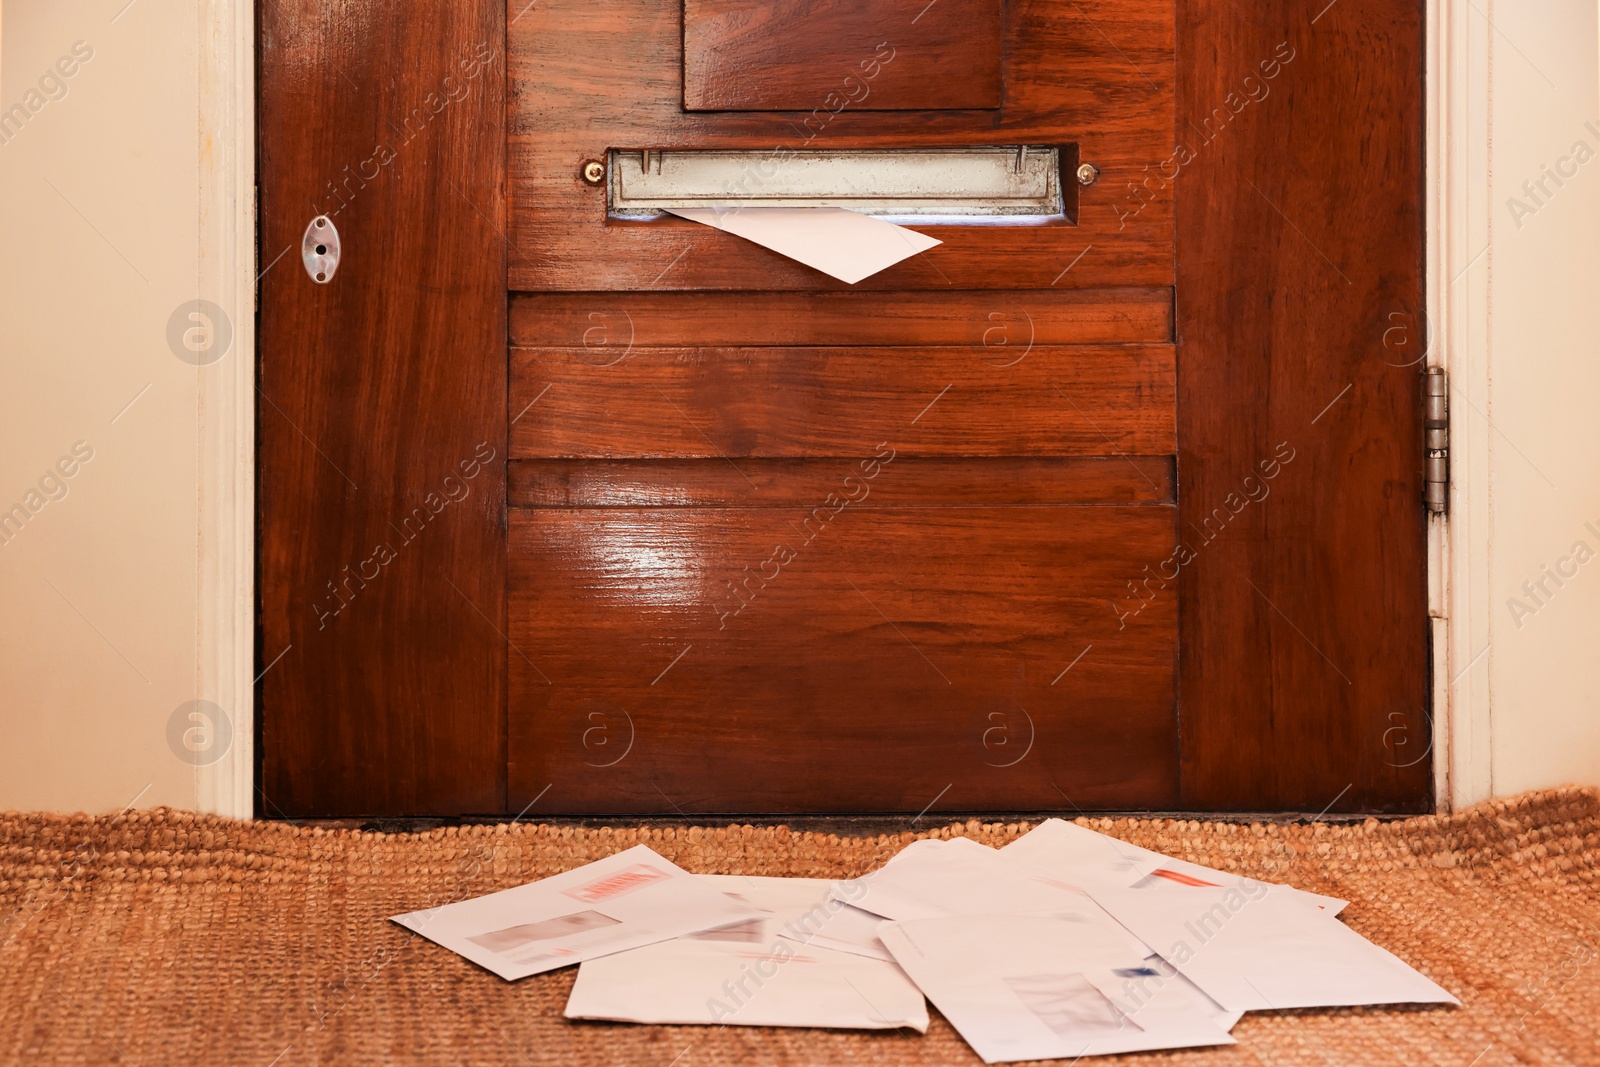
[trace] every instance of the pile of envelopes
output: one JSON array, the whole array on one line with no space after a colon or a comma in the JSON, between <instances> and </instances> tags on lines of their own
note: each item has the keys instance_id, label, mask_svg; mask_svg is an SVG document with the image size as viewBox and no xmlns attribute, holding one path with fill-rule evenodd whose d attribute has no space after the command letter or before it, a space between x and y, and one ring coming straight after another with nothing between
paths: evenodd
<instances>
[{"instance_id":1,"label":"pile of envelopes","mask_svg":"<svg viewBox=\"0 0 1600 1067\"><path fill-rule=\"evenodd\" d=\"M999 851L964 838L916 841L875 872L854 880L692 875L643 845L557 876L493 894L396 917L395 921L509 980L579 963L566 1017L644 1023L927 1030L930 999L984 1061L991 1063L1236 1043L1230 1031L1246 1011L1394 1003L1459 1003L1451 994L1338 920L1343 901L1170 858L1054 818Z\"/></svg>"}]
</instances>

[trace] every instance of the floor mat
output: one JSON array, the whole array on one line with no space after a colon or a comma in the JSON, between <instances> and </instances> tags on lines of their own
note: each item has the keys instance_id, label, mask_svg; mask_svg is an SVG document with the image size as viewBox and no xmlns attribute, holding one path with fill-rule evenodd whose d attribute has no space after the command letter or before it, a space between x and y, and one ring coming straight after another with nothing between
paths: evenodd
<instances>
[{"instance_id":1,"label":"floor mat","mask_svg":"<svg viewBox=\"0 0 1600 1067\"><path fill-rule=\"evenodd\" d=\"M966 836L999 847L1026 831L1027 824L962 823L918 834L853 838L768 827L597 829L522 824L446 828L418 834L385 834L230 821L157 808L115 817L0 814L0 1062L296 1065L405 1064L740 1065L842 1064L973 1065L977 1059L937 1013L928 1034L568 1023L561 1014L575 972L570 969L509 984L386 920L387 916L505 888L589 862L641 842L696 872L835 877L869 872L918 837ZM1557 790L1492 802L1454 815L1357 824L1255 825L1162 819L1092 819L1086 825L1186 860L1349 899L1345 921L1460 997L1463 1008L1366 1008L1251 1014L1235 1030L1238 1046L1120 1058L1114 1062L1252 1065L1438 1064L1453 1067L1600 1063L1600 790Z\"/></svg>"}]
</instances>

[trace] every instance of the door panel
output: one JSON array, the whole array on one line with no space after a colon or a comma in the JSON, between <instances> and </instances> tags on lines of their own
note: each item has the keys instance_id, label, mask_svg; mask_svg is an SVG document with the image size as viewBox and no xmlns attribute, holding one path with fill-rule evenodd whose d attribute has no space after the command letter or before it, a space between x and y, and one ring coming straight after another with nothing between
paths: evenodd
<instances>
[{"instance_id":1,"label":"door panel","mask_svg":"<svg viewBox=\"0 0 1600 1067\"><path fill-rule=\"evenodd\" d=\"M1012 346L953 348L638 348L613 363L602 349L512 349L512 408L523 413L512 429L512 456L584 457L703 457L864 455L887 437L903 452L921 455L974 456L1169 454L1174 451L1174 349L1170 346Z\"/></svg>"},{"instance_id":2,"label":"door panel","mask_svg":"<svg viewBox=\"0 0 1600 1067\"><path fill-rule=\"evenodd\" d=\"M1421 367L1412 354L1427 347L1423 310L1423 4L1390 0L1343 0L1313 22L1314 11L1284 0L1244 6L1227 0L1184 0L1178 7L1189 32L1180 114L1198 125L1236 85L1237 73L1279 56L1280 70L1266 98L1214 133L1175 185L1179 207L1178 269L1180 508L1184 529L1202 526L1282 446L1295 451L1261 506L1246 507L1214 536L1192 535L1196 559L1181 571L1184 803L1198 810L1422 811L1430 805L1432 774L1428 689L1425 513L1422 501Z\"/></svg>"},{"instance_id":3,"label":"door panel","mask_svg":"<svg viewBox=\"0 0 1600 1067\"><path fill-rule=\"evenodd\" d=\"M837 470L844 460L742 459L736 464L698 460L516 460L509 464L508 502L512 508L811 506L836 490ZM934 458L900 455L895 461L895 478L876 482L870 490L873 505L940 506L1172 503L1176 476L1171 457L1136 456L1063 458L1029 457L1006 459L1003 463L984 458Z\"/></svg>"},{"instance_id":4,"label":"door panel","mask_svg":"<svg viewBox=\"0 0 1600 1067\"><path fill-rule=\"evenodd\" d=\"M504 807L504 467L506 426L505 337L503 8L479 3L274 0L262 4L258 133L261 249L258 437L260 812L273 816L498 812ZM343 262L328 285L313 283L298 258L302 234L317 213L327 213L342 236Z\"/></svg>"},{"instance_id":5,"label":"door panel","mask_svg":"<svg viewBox=\"0 0 1600 1067\"><path fill-rule=\"evenodd\" d=\"M945 809L1061 807L1063 790L1080 806L1164 806L1176 802L1174 677L1176 598L1159 597L1123 630L1107 607L1144 563L1168 550L1176 517L1171 507L877 506L871 486L893 484L900 458L887 461L833 461L840 478L854 475L863 503L828 506L698 508L516 509L511 532L511 619L512 665L510 802L514 808L543 794L545 810L591 812L924 811L936 802ZM1000 465L995 480L1018 486L1023 475ZM957 495L942 484L928 491L932 503Z\"/></svg>"},{"instance_id":6,"label":"door panel","mask_svg":"<svg viewBox=\"0 0 1600 1067\"><path fill-rule=\"evenodd\" d=\"M1013 347L1025 349L1030 344L1093 344L1169 342L1172 338L1172 289L1168 288L1077 290L1028 289L925 292L725 292L515 293L511 302L511 333L516 345L597 348L596 363L619 358L635 347L896 345Z\"/></svg>"},{"instance_id":7,"label":"door panel","mask_svg":"<svg viewBox=\"0 0 1600 1067\"><path fill-rule=\"evenodd\" d=\"M1002 0L947 0L935 6L923 0L683 0L683 96L686 111L808 111L834 91L860 96L860 108L901 110L995 108L1001 103ZM876 59L887 27L895 27L895 44L881 54L914 59L895 68ZM863 65L864 56L877 60Z\"/></svg>"}]
</instances>

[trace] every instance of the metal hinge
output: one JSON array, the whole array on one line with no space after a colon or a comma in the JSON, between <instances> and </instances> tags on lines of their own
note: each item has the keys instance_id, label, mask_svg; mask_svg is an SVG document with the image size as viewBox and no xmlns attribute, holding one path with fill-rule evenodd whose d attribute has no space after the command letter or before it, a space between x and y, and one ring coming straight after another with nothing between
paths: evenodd
<instances>
[{"instance_id":1,"label":"metal hinge","mask_svg":"<svg viewBox=\"0 0 1600 1067\"><path fill-rule=\"evenodd\" d=\"M1449 453L1448 382L1445 370L1439 366L1426 369L1424 385L1425 470L1424 475L1425 501L1428 512L1433 515L1447 515L1449 495Z\"/></svg>"}]
</instances>

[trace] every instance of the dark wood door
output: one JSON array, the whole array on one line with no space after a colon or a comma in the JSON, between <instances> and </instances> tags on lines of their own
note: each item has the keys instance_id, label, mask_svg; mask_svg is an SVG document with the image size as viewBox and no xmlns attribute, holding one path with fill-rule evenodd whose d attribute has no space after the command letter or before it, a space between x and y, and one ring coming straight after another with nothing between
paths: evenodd
<instances>
[{"instance_id":1,"label":"dark wood door","mask_svg":"<svg viewBox=\"0 0 1600 1067\"><path fill-rule=\"evenodd\" d=\"M1428 803L1425 571L1416 344L1421 303L1421 5L1348 0L1319 14L1285 3L1134 0L1034 6L997 0L853 4L716 0L545 0L538 5L349 3L337 21L314 4L264 4L261 109L263 258L330 205L352 253L327 287L287 260L262 279L262 807L265 814L894 812L1106 809L1419 810ZM673 218L619 218L586 167L620 151L740 150L781 162L796 150L1051 145L1063 163L1060 216L1004 226L969 220L923 227L944 243L851 287L737 238ZM413 513L429 532L393 546L394 561L340 593L342 570ZM338 183L349 142L392 147L374 179ZM327 96L314 121L290 112Z\"/></svg>"}]
</instances>

